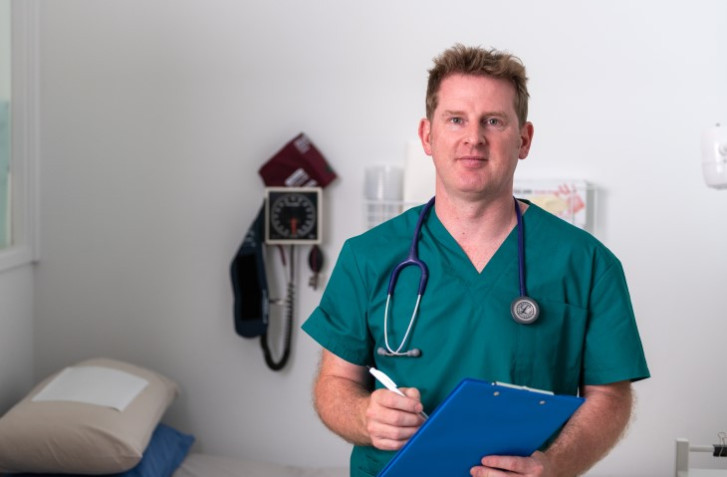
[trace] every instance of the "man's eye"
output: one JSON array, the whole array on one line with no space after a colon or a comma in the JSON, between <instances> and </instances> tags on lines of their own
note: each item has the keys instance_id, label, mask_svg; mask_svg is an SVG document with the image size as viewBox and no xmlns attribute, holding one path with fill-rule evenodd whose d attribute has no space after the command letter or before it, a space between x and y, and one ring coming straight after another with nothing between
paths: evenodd
<instances>
[{"instance_id":1,"label":"man's eye","mask_svg":"<svg viewBox=\"0 0 727 477\"><path fill-rule=\"evenodd\" d=\"M494 126L498 126L502 123L501 122L498 118L488 118L486 121L487 125Z\"/></svg>"},{"instance_id":2,"label":"man's eye","mask_svg":"<svg viewBox=\"0 0 727 477\"><path fill-rule=\"evenodd\" d=\"M458 125L463 123L463 122L462 118L456 117L452 117L451 119L450 117L450 122Z\"/></svg>"}]
</instances>

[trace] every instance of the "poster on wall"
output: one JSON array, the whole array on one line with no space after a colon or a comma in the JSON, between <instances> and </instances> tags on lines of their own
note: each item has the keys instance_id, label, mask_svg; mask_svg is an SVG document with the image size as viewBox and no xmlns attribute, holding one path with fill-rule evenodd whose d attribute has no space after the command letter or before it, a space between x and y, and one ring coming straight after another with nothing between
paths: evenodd
<instances>
[{"instance_id":1,"label":"poster on wall","mask_svg":"<svg viewBox=\"0 0 727 477\"><path fill-rule=\"evenodd\" d=\"M593 187L583 180L516 180L514 184L514 195L519 198L526 199L566 221L584 229L589 229L593 221L592 213L593 207Z\"/></svg>"}]
</instances>

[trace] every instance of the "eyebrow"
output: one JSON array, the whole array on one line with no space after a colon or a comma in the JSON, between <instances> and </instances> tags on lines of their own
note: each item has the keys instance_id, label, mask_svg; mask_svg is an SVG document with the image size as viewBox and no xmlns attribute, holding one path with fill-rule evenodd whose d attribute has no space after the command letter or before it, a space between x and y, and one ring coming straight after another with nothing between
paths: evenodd
<instances>
[{"instance_id":1,"label":"eyebrow","mask_svg":"<svg viewBox=\"0 0 727 477\"><path fill-rule=\"evenodd\" d=\"M509 115L504 111L499 110L495 111L491 111L486 113L481 116L483 117L498 117L505 118ZM442 110L442 116L466 116L465 111L459 110Z\"/></svg>"}]
</instances>

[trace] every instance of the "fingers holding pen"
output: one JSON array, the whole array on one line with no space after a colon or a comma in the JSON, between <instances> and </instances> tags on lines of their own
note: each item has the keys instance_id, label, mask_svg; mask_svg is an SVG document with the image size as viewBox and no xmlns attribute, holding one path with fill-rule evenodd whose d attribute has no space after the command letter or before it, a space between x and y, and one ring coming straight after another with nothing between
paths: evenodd
<instances>
[{"instance_id":1,"label":"fingers holding pen","mask_svg":"<svg viewBox=\"0 0 727 477\"><path fill-rule=\"evenodd\" d=\"M424 410L421 401L421 396L419 390L416 388L397 388L404 396L401 395L395 391L393 392L394 396L389 396L395 400L395 402L389 407L394 407L408 413L422 415ZM386 397L391 393L385 393ZM421 424L421 418L417 421ZM403 397L405 400L399 399Z\"/></svg>"},{"instance_id":2,"label":"fingers holding pen","mask_svg":"<svg viewBox=\"0 0 727 477\"><path fill-rule=\"evenodd\" d=\"M370 397L369 404L366 411L367 430L375 447L385 450L396 450L402 447L421 425L424 420L420 415L423 407L420 401L420 395L418 390L413 388L400 388L404 396L386 389L380 389L373 392Z\"/></svg>"}]
</instances>

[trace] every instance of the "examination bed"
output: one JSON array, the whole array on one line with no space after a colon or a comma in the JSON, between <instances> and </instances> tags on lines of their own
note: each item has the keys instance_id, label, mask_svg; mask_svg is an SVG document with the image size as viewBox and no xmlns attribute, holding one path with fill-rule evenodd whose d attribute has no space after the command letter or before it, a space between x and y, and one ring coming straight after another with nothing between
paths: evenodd
<instances>
[{"instance_id":1,"label":"examination bed","mask_svg":"<svg viewBox=\"0 0 727 477\"><path fill-rule=\"evenodd\" d=\"M126 362L104 358L96 358L83 361L58 371L41 382L0 418L0 476L44 477L94 475L114 477L347 477L347 468L333 468L294 466L237 458L210 455L191 451L195 437L161 423L163 415L179 392L177 384L159 373Z\"/></svg>"},{"instance_id":2,"label":"examination bed","mask_svg":"<svg viewBox=\"0 0 727 477\"><path fill-rule=\"evenodd\" d=\"M192 453L183 462L173 475L173 477L348 477L348 468L332 468L310 467L291 466L241 459Z\"/></svg>"}]
</instances>

